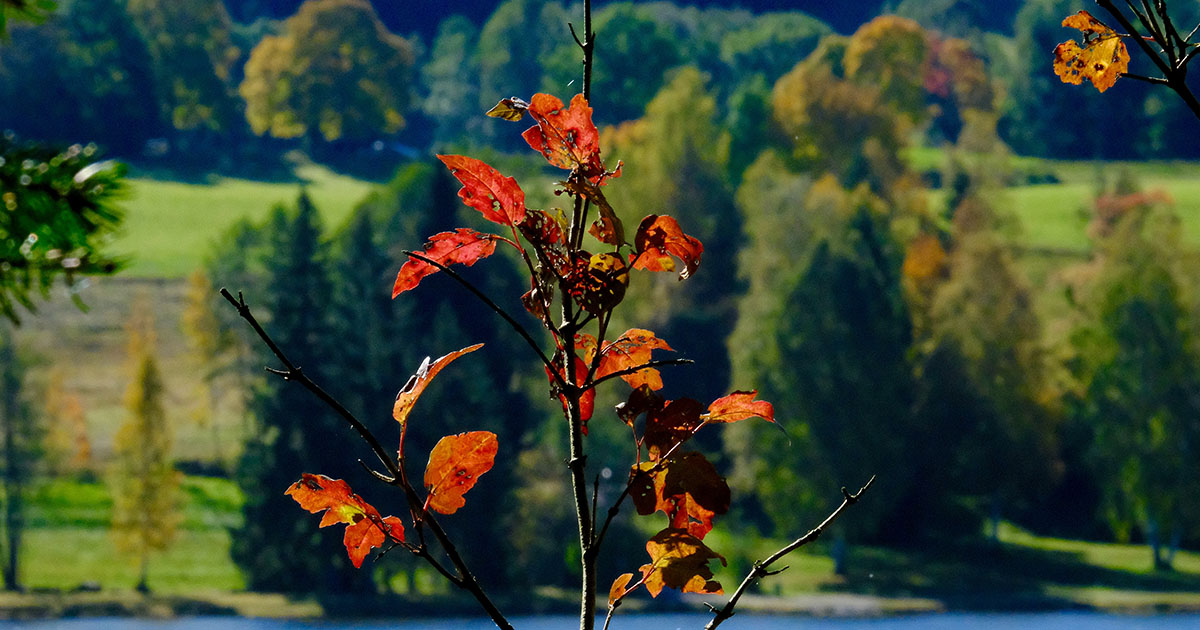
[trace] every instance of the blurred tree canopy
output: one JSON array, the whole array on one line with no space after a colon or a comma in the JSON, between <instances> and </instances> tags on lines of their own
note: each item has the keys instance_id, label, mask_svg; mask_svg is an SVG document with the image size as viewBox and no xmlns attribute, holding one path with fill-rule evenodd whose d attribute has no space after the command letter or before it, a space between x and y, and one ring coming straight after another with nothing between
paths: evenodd
<instances>
[{"instance_id":1,"label":"blurred tree canopy","mask_svg":"<svg viewBox=\"0 0 1200 630\"><path fill-rule=\"evenodd\" d=\"M402 130L406 114L412 103L415 57L410 42L387 31L367 0L310 0L286 21L279 36L266 36L251 52L239 90L246 102L246 116L254 133L281 138L304 137L311 142L319 138L327 142L343 139L365 141Z\"/></svg>"}]
</instances>

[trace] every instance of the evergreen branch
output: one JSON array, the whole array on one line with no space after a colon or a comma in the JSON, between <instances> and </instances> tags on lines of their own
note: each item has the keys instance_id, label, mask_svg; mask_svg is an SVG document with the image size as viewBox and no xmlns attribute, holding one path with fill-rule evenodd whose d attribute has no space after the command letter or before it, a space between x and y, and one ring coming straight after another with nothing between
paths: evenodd
<instances>
[{"instance_id":1,"label":"evergreen branch","mask_svg":"<svg viewBox=\"0 0 1200 630\"><path fill-rule=\"evenodd\" d=\"M764 560L757 562L721 610L710 607L715 617L706 625L705 630L714 630L724 621L732 616L738 601L750 585L760 579L778 573L767 570L771 565L796 549L814 541L850 506L856 503L863 493L867 491L877 478L873 475L857 493L851 495L844 486L842 490L843 502L819 525L808 533L782 548Z\"/></svg>"},{"instance_id":2,"label":"evergreen branch","mask_svg":"<svg viewBox=\"0 0 1200 630\"><path fill-rule=\"evenodd\" d=\"M436 261L416 252L405 250L401 253L407 256L420 260L437 268L458 282L507 322L526 342L534 351L561 387L567 385L550 360L544 353L538 344L519 322L518 322L484 293L452 269Z\"/></svg>"}]
</instances>

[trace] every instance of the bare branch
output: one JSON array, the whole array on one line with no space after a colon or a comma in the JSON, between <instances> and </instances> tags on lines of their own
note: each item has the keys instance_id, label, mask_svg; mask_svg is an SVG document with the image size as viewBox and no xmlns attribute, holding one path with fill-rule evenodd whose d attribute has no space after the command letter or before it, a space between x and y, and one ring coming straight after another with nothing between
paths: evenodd
<instances>
[{"instance_id":1,"label":"bare branch","mask_svg":"<svg viewBox=\"0 0 1200 630\"><path fill-rule=\"evenodd\" d=\"M738 601L752 583L762 578L779 572L771 572L767 569L774 563L793 551L815 540L850 506L857 502L863 493L867 491L876 479L873 475L862 488L855 494L850 494L844 487L842 488L843 502L819 525L808 533L782 548L764 560L757 562L724 606L718 610L714 610L714 617L706 626L706 630L714 630L724 621L732 616Z\"/></svg>"}]
</instances>

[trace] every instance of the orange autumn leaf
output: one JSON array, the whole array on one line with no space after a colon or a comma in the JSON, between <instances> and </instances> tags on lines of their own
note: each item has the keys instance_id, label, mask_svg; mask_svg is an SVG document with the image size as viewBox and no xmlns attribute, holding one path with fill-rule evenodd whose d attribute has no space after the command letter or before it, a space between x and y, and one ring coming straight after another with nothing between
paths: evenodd
<instances>
[{"instance_id":1,"label":"orange autumn leaf","mask_svg":"<svg viewBox=\"0 0 1200 630\"><path fill-rule=\"evenodd\" d=\"M360 567L371 549L381 547L388 537L397 542L404 542L404 530L402 521L395 516L381 517L375 508L353 493L346 482L319 475L304 473L301 479L292 485L285 493L293 498L304 509L312 513L325 512L318 527L325 527L339 523L347 524L343 541L349 557L356 568Z\"/></svg>"},{"instance_id":2,"label":"orange autumn leaf","mask_svg":"<svg viewBox=\"0 0 1200 630\"><path fill-rule=\"evenodd\" d=\"M684 264L684 269L679 272L679 279L683 280L692 275L699 266L703 247L699 240L683 233L677 221L669 216L648 215L640 224L635 239L635 252L631 256L632 268L650 271L675 271L676 265L672 257L677 258Z\"/></svg>"},{"instance_id":3,"label":"orange autumn leaf","mask_svg":"<svg viewBox=\"0 0 1200 630\"><path fill-rule=\"evenodd\" d=\"M392 516L380 518L375 514L347 527L344 534L343 542L352 563L356 568L360 568L366 556L370 553L371 549L382 547L384 543L389 537L398 542L403 542L403 523L398 517Z\"/></svg>"},{"instance_id":4,"label":"orange autumn leaf","mask_svg":"<svg viewBox=\"0 0 1200 630\"><path fill-rule=\"evenodd\" d=\"M770 402L754 400L758 390L751 391L738 391L714 401L709 407L704 420L708 422L719 423L731 423L755 417L760 417L770 422L774 422L774 411L773 406Z\"/></svg>"},{"instance_id":5,"label":"orange autumn leaf","mask_svg":"<svg viewBox=\"0 0 1200 630\"><path fill-rule=\"evenodd\" d=\"M496 169L477 159L460 155L436 155L450 169L451 174L463 184L458 194L465 204L477 210L488 220L498 224L512 226L521 223L525 216L525 194L514 178L501 175Z\"/></svg>"},{"instance_id":6,"label":"orange autumn leaf","mask_svg":"<svg viewBox=\"0 0 1200 630\"><path fill-rule=\"evenodd\" d=\"M1063 27L1080 29L1083 36L1082 46L1074 40L1069 40L1058 45L1054 52L1054 70L1063 82L1078 85L1085 79L1090 80L1098 91L1103 92L1114 85L1118 77L1127 71L1130 55L1120 35L1087 12L1082 10L1062 20Z\"/></svg>"},{"instance_id":7,"label":"orange autumn leaf","mask_svg":"<svg viewBox=\"0 0 1200 630\"><path fill-rule=\"evenodd\" d=\"M647 541L646 548L652 562L641 567L644 585L653 597L657 597L665 586L686 593L722 594L723 590L720 584L712 579L714 576L708 561L719 559L723 566L726 559L709 548L701 541L685 531L673 528L666 528Z\"/></svg>"},{"instance_id":8,"label":"orange autumn leaf","mask_svg":"<svg viewBox=\"0 0 1200 630\"><path fill-rule=\"evenodd\" d=\"M600 378L619 371L643 365L651 360L653 350L674 351L665 341L658 339L652 331L641 329L629 329L615 340L604 345L596 377ZM624 375L620 377L634 389L646 384L653 390L661 390L663 385L659 371L653 368L645 368L633 373ZM593 339L592 346L585 355L585 359L590 363L595 353L595 343Z\"/></svg>"},{"instance_id":9,"label":"orange autumn leaf","mask_svg":"<svg viewBox=\"0 0 1200 630\"><path fill-rule=\"evenodd\" d=\"M609 599L609 606L614 608L629 591L628 586L633 577L633 573L624 573L615 580L610 588Z\"/></svg>"},{"instance_id":10,"label":"orange autumn leaf","mask_svg":"<svg viewBox=\"0 0 1200 630\"><path fill-rule=\"evenodd\" d=\"M425 505L441 514L452 514L465 504L464 494L476 484L478 477L491 469L498 450L498 442L496 434L486 431L475 431L442 437L431 452L424 476L424 485L430 493Z\"/></svg>"},{"instance_id":11,"label":"orange autumn leaf","mask_svg":"<svg viewBox=\"0 0 1200 630\"><path fill-rule=\"evenodd\" d=\"M455 232L445 232L434 235L425 245L421 255L443 265L460 263L470 267L478 260L494 253L497 236L459 227ZM437 272L439 268L423 260L411 257L401 267L393 288L393 298L416 287L423 278Z\"/></svg>"},{"instance_id":12,"label":"orange autumn leaf","mask_svg":"<svg viewBox=\"0 0 1200 630\"><path fill-rule=\"evenodd\" d=\"M401 451L407 426L407 419L415 403L429 383L444 367L461 356L479 349L483 346L482 342L445 355L430 364L430 358L426 357L416 373L412 375L398 394L394 404L393 413L394 419L401 424ZM404 457L402 451L399 456Z\"/></svg>"}]
</instances>

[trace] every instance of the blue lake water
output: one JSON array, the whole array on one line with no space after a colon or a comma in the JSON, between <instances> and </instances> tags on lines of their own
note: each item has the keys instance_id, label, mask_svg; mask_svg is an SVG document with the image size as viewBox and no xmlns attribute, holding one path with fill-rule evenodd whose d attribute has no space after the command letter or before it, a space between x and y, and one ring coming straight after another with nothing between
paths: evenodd
<instances>
[{"instance_id":1,"label":"blue lake water","mask_svg":"<svg viewBox=\"0 0 1200 630\"><path fill-rule=\"evenodd\" d=\"M951 613L862 619L793 617L740 614L722 624L721 629L738 630L947 630L963 628L979 630L1200 630L1200 614L1132 616L1082 612L1057 612L1021 614L975 614ZM38 621L0 621L0 630L355 630L490 630L496 627L488 620L481 618L443 618L435 619L298 621L223 617L200 617L168 620L109 618L70 619ZM710 617L702 614L665 614L661 615L617 615L611 626L612 630L701 630ZM566 616L513 617L513 625L519 630L571 630L578 627L577 618Z\"/></svg>"}]
</instances>

